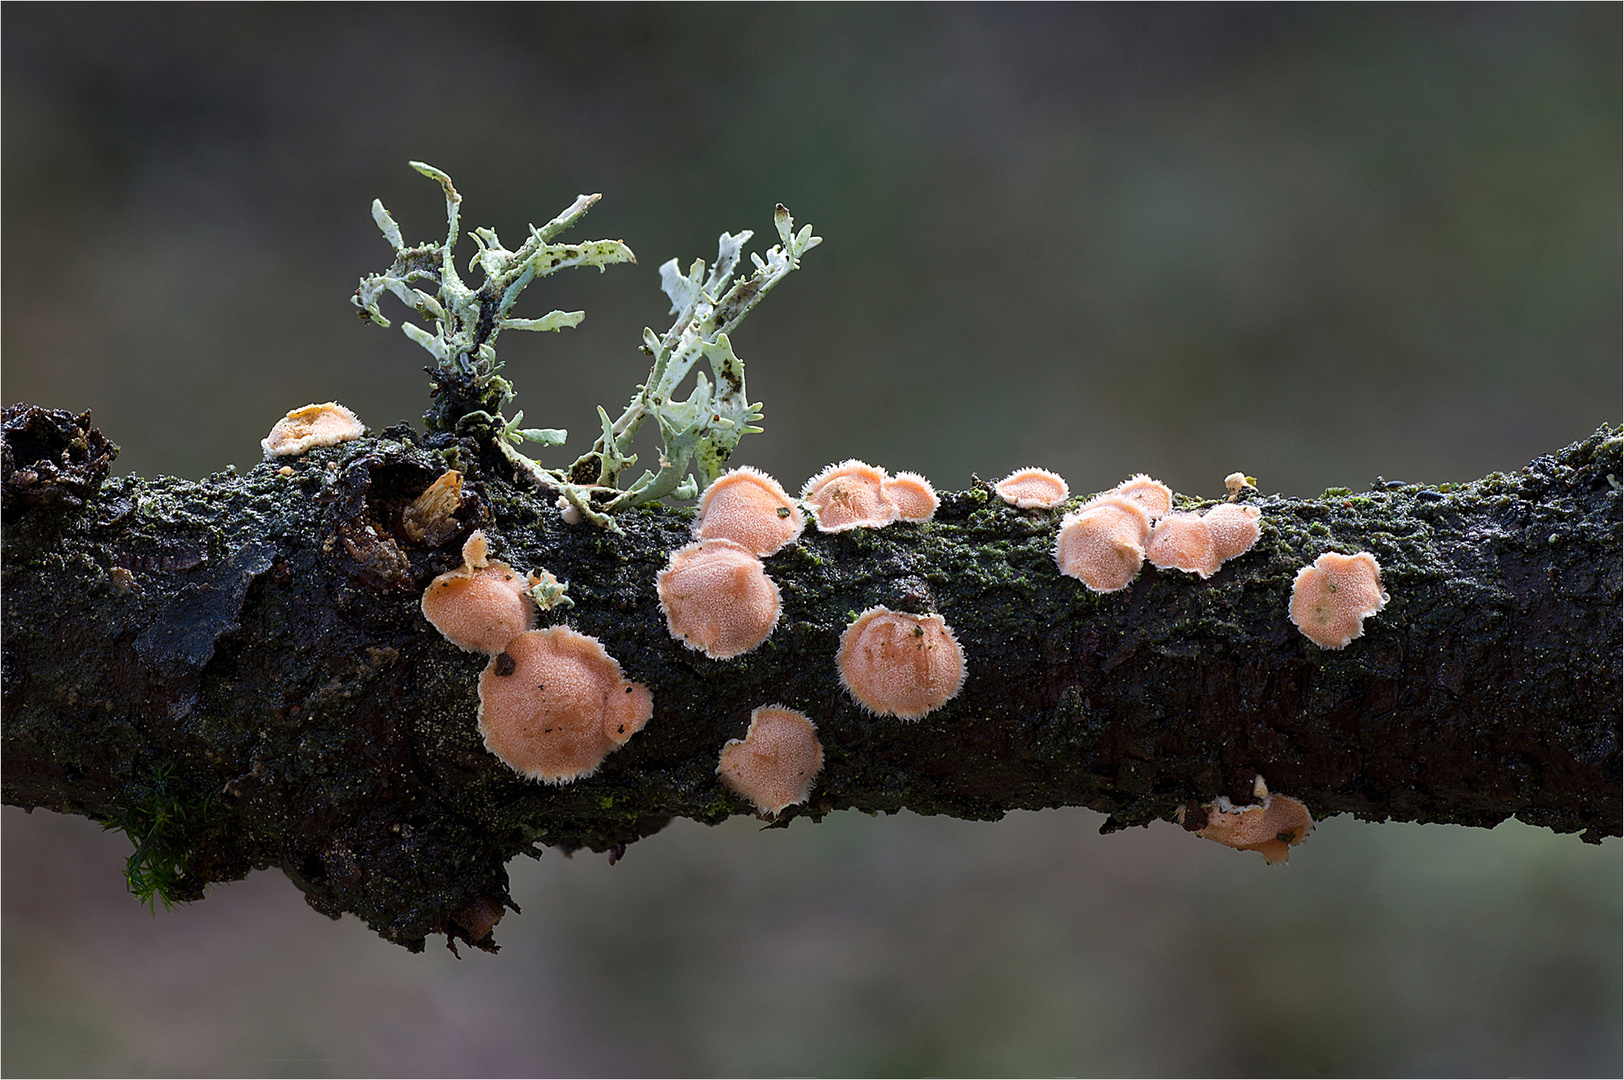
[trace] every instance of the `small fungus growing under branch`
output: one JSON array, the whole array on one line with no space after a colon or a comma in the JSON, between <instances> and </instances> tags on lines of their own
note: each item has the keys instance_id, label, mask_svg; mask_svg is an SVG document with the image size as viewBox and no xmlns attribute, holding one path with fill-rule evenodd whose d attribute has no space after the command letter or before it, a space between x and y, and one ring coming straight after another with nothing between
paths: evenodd
<instances>
[{"instance_id":1,"label":"small fungus growing under branch","mask_svg":"<svg viewBox=\"0 0 1624 1080\"><path fill-rule=\"evenodd\" d=\"M805 802L822 765L822 750L813 723L801 712L777 705L754 709L745 738L729 740L721 751L717 773L730 789L751 801L762 815L776 816L789 806Z\"/></svg>"},{"instance_id":2,"label":"small fungus growing under branch","mask_svg":"<svg viewBox=\"0 0 1624 1080\"><path fill-rule=\"evenodd\" d=\"M966 671L964 653L947 623L940 614L915 615L877 606L864 611L843 631L837 655L837 667L841 683L865 710L875 715L917 720L941 707L958 693L964 683Z\"/></svg>"},{"instance_id":3,"label":"small fungus growing under branch","mask_svg":"<svg viewBox=\"0 0 1624 1080\"><path fill-rule=\"evenodd\" d=\"M1362 634L1364 620L1380 612L1391 598L1381 588L1379 567L1372 553L1362 551L1352 556L1326 551L1314 563L1299 570L1294 580L1288 616L1304 635L1323 649L1341 649Z\"/></svg>"},{"instance_id":4,"label":"small fungus growing under branch","mask_svg":"<svg viewBox=\"0 0 1624 1080\"><path fill-rule=\"evenodd\" d=\"M275 424L261 444L266 460L278 457L298 456L315 447L330 446L360 438L365 432L364 426L351 410L335 402L308 405L291 411Z\"/></svg>"},{"instance_id":5,"label":"small fungus growing under branch","mask_svg":"<svg viewBox=\"0 0 1624 1080\"><path fill-rule=\"evenodd\" d=\"M1198 836L1241 850L1259 851L1269 865L1285 863L1289 856L1289 847L1303 842L1315 824L1305 805L1293 797L1270 794L1261 774L1254 780L1254 793L1259 802L1253 805L1236 807L1226 795L1204 808L1205 824L1185 806L1178 807L1177 822Z\"/></svg>"},{"instance_id":6,"label":"small fungus growing under branch","mask_svg":"<svg viewBox=\"0 0 1624 1080\"><path fill-rule=\"evenodd\" d=\"M1055 507L1066 500L1070 495L1068 483L1057 474L1047 470L1033 467L1016 470L995 484L993 488L1003 501L1020 509L1047 509Z\"/></svg>"},{"instance_id":7,"label":"small fungus growing under branch","mask_svg":"<svg viewBox=\"0 0 1624 1080\"><path fill-rule=\"evenodd\" d=\"M520 774L543 783L564 784L593 773L609 753L623 745L652 718L652 697L646 686L626 680L618 662L608 655L598 640L561 625L517 635L487 666L479 681L479 729L487 749Z\"/></svg>"}]
</instances>

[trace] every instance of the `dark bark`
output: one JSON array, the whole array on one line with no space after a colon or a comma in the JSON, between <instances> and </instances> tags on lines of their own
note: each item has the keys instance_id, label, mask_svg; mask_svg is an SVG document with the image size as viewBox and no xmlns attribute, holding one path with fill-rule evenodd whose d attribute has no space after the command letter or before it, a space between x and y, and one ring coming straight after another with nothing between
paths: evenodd
<instances>
[{"instance_id":1,"label":"dark bark","mask_svg":"<svg viewBox=\"0 0 1624 1080\"><path fill-rule=\"evenodd\" d=\"M677 815L713 823L749 809L714 776L721 744L743 734L752 707L780 701L816 720L826 759L809 805L790 809L783 821L849 808L995 819L1010 810L1081 804L1109 814L1106 830L1147 823L1222 794L1247 802L1256 773L1316 814L1489 826L1510 817L1596 840L1620 833L1620 436L1608 429L1513 474L1439 488L1391 483L1309 499L1255 498L1266 526L1259 544L1208 581L1148 567L1127 591L1101 596L1057 572L1051 554L1059 514L1010 509L983 484L946 496L934 523L807 537L766 561L785 598L785 616L766 645L736 660L714 662L670 639L653 583L670 550L689 541L690 511L650 507L619 514L623 535L562 523L548 495L525 490L474 442L396 430L298 458L200 480L104 478L113 449L81 418L15 405L6 412L4 579L4 802L86 815L126 829L140 847L134 865L179 900L258 868L280 867L324 914L357 913L383 936L415 949L436 932L485 945L507 895L504 862L543 844L615 853ZM542 616L596 636L655 700L654 719L592 777L554 788L524 781L484 750L475 726L477 677L486 659L451 647L421 617L418 597L478 526L498 556L523 569L546 567L567 582L576 607ZM970 658L965 690L943 709L913 723L866 716L840 687L832 660L842 628L873 604L944 614ZM1392 602L1346 650L1316 648L1286 618L1293 575L1325 550L1374 552ZM400 528L401 509L448 466L469 473L460 531L435 548L413 543Z\"/></svg>"}]
</instances>

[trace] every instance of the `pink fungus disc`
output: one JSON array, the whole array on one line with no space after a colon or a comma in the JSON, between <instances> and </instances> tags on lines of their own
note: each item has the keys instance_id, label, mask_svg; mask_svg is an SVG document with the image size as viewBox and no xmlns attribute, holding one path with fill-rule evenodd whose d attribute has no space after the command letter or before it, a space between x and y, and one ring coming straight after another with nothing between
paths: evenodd
<instances>
[{"instance_id":1,"label":"pink fungus disc","mask_svg":"<svg viewBox=\"0 0 1624 1080\"><path fill-rule=\"evenodd\" d=\"M352 411L335 402L308 405L289 412L275 424L261 445L265 458L301 455L315 447L334 445L359 438L364 434L364 427Z\"/></svg>"},{"instance_id":2,"label":"pink fungus disc","mask_svg":"<svg viewBox=\"0 0 1624 1080\"><path fill-rule=\"evenodd\" d=\"M799 507L772 476L750 466L742 466L726 473L710 484L700 498L693 534L698 540L723 539L733 541L759 557L766 557L775 553L799 537L804 527L804 517Z\"/></svg>"},{"instance_id":3,"label":"pink fungus disc","mask_svg":"<svg viewBox=\"0 0 1624 1080\"><path fill-rule=\"evenodd\" d=\"M714 659L727 659L753 650L769 638L781 613L780 590L767 574L760 558L728 539L701 540L671 552L668 566L657 575L658 597L672 637Z\"/></svg>"},{"instance_id":4,"label":"pink fungus disc","mask_svg":"<svg viewBox=\"0 0 1624 1080\"><path fill-rule=\"evenodd\" d=\"M479 726L486 748L519 773L545 783L562 784L592 774L610 752L627 742L652 717L652 698L646 687L626 680L619 665L594 638L560 625L519 635L488 664L479 681Z\"/></svg>"},{"instance_id":5,"label":"pink fungus disc","mask_svg":"<svg viewBox=\"0 0 1624 1080\"><path fill-rule=\"evenodd\" d=\"M534 626L535 608L529 596L526 580L503 562L487 559L488 544L482 532L476 530L463 545L463 565L434 579L422 595L421 606L425 617L445 638L462 649L494 655L501 652L512 638Z\"/></svg>"},{"instance_id":6,"label":"pink fungus disc","mask_svg":"<svg viewBox=\"0 0 1624 1080\"><path fill-rule=\"evenodd\" d=\"M1259 538L1261 533L1260 524L1261 512L1257 507L1232 503L1220 503L1207 511L1203 518L1207 523L1211 533L1214 547L1220 561L1228 561L1249 550Z\"/></svg>"},{"instance_id":7,"label":"pink fungus disc","mask_svg":"<svg viewBox=\"0 0 1624 1080\"><path fill-rule=\"evenodd\" d=\"M897 507L898 517L902 520L912 522L923 522L932 519L939 505L939 499L930 481L920 474L909 472L900 472L884 481L881 493Z\"/></svg>"},{"instance_id":8,"label":"pink fungus disc","mask_svg":"<svg viewBox=\"0 0 1624 1080\"><path fill-rule=\"evenodd\" d=\"M837 532L857 528L881 528L898 519L898 508L884 490L887 477L883 470L855 459L827 467L808 481L803 488L801 497L811 511L818 529L823 532Z\"/></svg>"},{"instance_id":9,"label":"pink fungus disc","mask_svg":"<svg viewBox=\"0 0 1624 1080\"><path fill-rule=\"evenodd\" d=\"M1203 579L1208 578L1220 568L1222 561L1215 548L1212 532L1206 520L1193 514L1171 514L1160 518L1151 534L1146 549L1146 557L1160 569L1176 569L1196 574Z\"/></svg>"},{"instance_id":10,"label":"pink fungus disc","mask_svg":"<svg viewBox=\"0 0 1624 1080\"><path fill-rule=\"evenodd\" d=\"M964 682L966 670L964 654L951 629L939 614L922 615L894 612L879 605L865 610L843 631L837 656L837 668L842 683L861 706L872 714L914 721L941 707L958 693Z\"/></svg>"},{"instance_id":11,"label":"pink fungus disc","mask_svg":"<svg viewBox=\"0 0 1624 1080\"><path fill-rule=\"evenodd\" d=\"M754 709L745 738L729 740L722 748L717 773L728 787L753 803L761 814L775 816L791 805L804 803L822 766L822 750L813 724L803 713L781 706L774 705Z\"/></svg>"},{"instance_id":12,"label":"pink fungus disc","mask_svg":"<svg viewBox=\"0 0 1624 1080\"><path fill-rule=\"evenodd\" d=\"M1079 579L1092 590L1103 593L1118 591L1128 586L1141 569L1145 554L1144 546L1149 534L1149 520L1143 508L1133 501L1119 496L1107 495L1092 500L1082 508L1063 517L1055 549L1056 563L1063 574Z\"/></svg>"},{"instance_id":13,"label":"pink fungus disc","mask_svg":"<svg viewBox=\"0 0 1624 1080\"><path fill-rule=\"evenodd\" d=\"M1021 509L1052 508L1065 501L1069 496L1069 487L1066 481L1057 474L1040 468L1026 468L1017 470L994 485L995 492L1007 503Z\"/></svg>"},{"instance_id":14,"label":"pink fungus disc","mask_svg":"<svg viewBox=\"0 0 1624 1080\"><path fill-rule=\"evenodd\" d=\"M1172 492L1166 485L1144 474L1138 474L1117 486L1115 493L1136 502L1146 513L1153 520L1170 512L1172 501Z\"/></svg>"},{"instance_id":15,"label":"pink fungus disc","mask_svg":"<svg viewBox=\"0 0 1624 1080\"><path fill-rule=\"evenodd\" d=\"M1294 580L1289 610L1290 620L1315 644L1326 649L1341 649L1363 633L1363 620L1378 613L1390 599L1381 587L1379 566L1371 552L1361 552L1350 556L1327 551L1319 556L1313 565L1301 568Z\"/></svg>"}]
</instances>

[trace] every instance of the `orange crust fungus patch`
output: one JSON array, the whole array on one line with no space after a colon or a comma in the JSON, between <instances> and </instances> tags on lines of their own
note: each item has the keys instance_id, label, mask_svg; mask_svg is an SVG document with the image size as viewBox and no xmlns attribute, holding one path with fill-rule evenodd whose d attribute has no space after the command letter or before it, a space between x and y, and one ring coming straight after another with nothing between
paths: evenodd
<instances>
[{"instance_id":1,"label":"orange crust fungus patch","mask_svg":"<svg viewBox=\"0 0 1624 1080\"><path fill-rule=\"evenodd\" d=\"M884 470L856 460L848 460L837 465L830 465L806 482L800 497L808 507L819 530L823 532L838 532L856 528L881 528L899 519L898 507L885 491L887 476Z\"/></svg>"},{"instance_id":2,"label":"orange crust fungus patch","mask_svg":"<svg viewBox=\"0 0 1624 1080\"><path fill-rule=\"evenodd\" d=\"M534 780L558 785L592 774L610 752L626 743L652 717L652 696L645 686L625 680L621 668L596 639L561 625L518 635L486 668L479 681L479 729L487 749L516 771Z\"/></svg>"},{"instance_id":3,"label":"orange crust fungus patch","mask_svg":"<svg viewBox=\"0 0 1624 1080\"><path fill-rule=\"evenodd\" d=\"M836 660L841 683L863 708L873 714L915 721L942 706L959 692L966 676L965 653L940 614L914 615L876 606L863 611L843 632Z\"/></svg>"},{"instance_id":4,"label":"orange crust fungus patch","mask_svg":"<svg viewBox=\"0 0 1624 1080\"><path fill-rule=\"evenodd\" d=\"M421 605L424 616L445 638L464 650L493 654L500 653L511 639L534 626L535 608L527 592L528 582L504 562L487 559L488 546L482 531L476 530L463 545L463 566L436 577L423 593Z\"/></svg>"},{"instance_id":5,"label":"orange crust fungus patch","mask_svg":"<svg viewBox=\"0 0 1624 1080\"><path fill-rule=\"evenodd\" d=\"M743 466L725 473L710 484L701 496L693 534L698 540L723 539L733 541L759 557L765 557L775 553L799 537L804 528L804 517L799 507L772 476L750 466Z\"/></svg>"},{"instance_id":6,"label":"orange crust fungus patch","mask_svg":"<svg viewBox=\"0 0 1624 1080\"><path fill-rule=\"evenodd\" d=\"M1138 502L1120 495L1111 494L1098 497L1063 518L1054 553L1057 565L1063 574L1079 579L1092 590L1103 593L1118 591L1127 587L1142 567L1150 528L1149 516Z\"/></svg>"},{"instance_id":7,"label":"orange crust fungus patch","mask_svg":"<svg viewBox=\"0 0 1624 1080\"><path fill-rule=\"evenodd\" d=\"M1193 573L1204 579L1217 572L1222 562L1216 551L1211 528L1206 520L1193 514L1169 514L1157 522L1146 547L1146 557L1160 569L1176 569Z\"/></svg>"},{"instance_id":8,"label":"orange crust fungus patch","mask_svg":"<svg viewBox=\"0 0 1624 1080\"><path fill-rule=\"evenodd\" d=\"M727 659L753 650L769 638L781 614L781 594L759 558L732 540L702 540L671 552L667 567L657 574L658 596L671 636L714 659Z\"/></svg>"},{"instance_id":9,"label":"orange crust fungus patch","mask_svg":"<svg viewBox=\"0 0 1624 1080\"><path fill-rule=\"evenodd\" d=\"M900 520L918 523L932 519L939 505L939 499L931 482L920 474L905 471L887 478L882 485L882 494L896 506Z\"/></svg>"},{"instance_id":10,"label":"orange crust fungus patch","mask_svg":"<svg viewBox=\"0 0 1624 1080\"><path fill-rule=\"evenodd\" d=\"M1144 474L1138 474L1118 485L1114 493L1131 500L1140 506L1152 521L1170 512L1172 503L1172 492L1166 485Z\"/></svg>"},{"instance_id":11,"label":"orange crust fungus patch","mask_svg":"<svg viewBox=\"0 0 1624 1080\"><path fill-rule=\"evenodd\" d=\"M359 438L364 434L364 426L351 410L335 402L308 405L289 412L275 424L262 443L265 459L301 455L315 447L334 445Z\"/></svg>"},{"instance_id":12,"label":"orange crust fungus patch","mask_svg":"<svg viewBox=\"0 0 1624 1080\"><path fill-rule=\"evenodd\" d=\"M1270 794L1260 775L1254 785L1261 803L1242 807L1234 807L1226 795L1204 808L1206 825L1193 829L1196 835L1240 850L1259 851L1269 865L1285 863L1289 856L1289 847L1303 842L1314 827L1312 816L1301 801L1288 796ZM1178 812L1179 823L1189 829L1195 822L1186 823L1187 809L1181 806Z\"/></svg>"},{"instance_id":13,"label":"orange crust fungus patch","mask_svg":"<svg viewBox=\"0 0 1624 1080\"><path fill-rule=\"evenodd\" d=\"M1207 511L1203 518L1210 530L1214 547L1220 562L1228 561L1251 549L1261 535L1261 512L1258 507L1231 503L1220 503Z\"/></svg>"},{"instance_id":14,"label":"orange crust fungus patch","mask_svg":"<svg viewBox=\"0 0 1624 1080\"><path fill-rule=\"evenodd\" d=\"M1068 483L1057 474L1041 468L1023 468L1015 471L994 485L995 492L1007 503L1021 509L1051 508L1065 501L1070 495Z\"/></svg>"},{"instance_id":15,"label":"orange crust fungus patch","mask_svg":"<svg viewBox=\"0 0 1624 1080\"><path fill-rule=\"evenodd\" d=\"M721 751L717 773L728 788L752 802L762 815L776 816L789 806L805 802L823 762L821 745L812 722L801 712L777 705L754 709L745 738L729 740Z\"/></svg>"},{"instance_id":16,"label":"orange crust fungus patch","mask_svg":"<svg viewBox=\"0 0 1624 1080\"><path fill-rule=\"evenodd\" d=\"M1361 552L1350 556L1327 551L1319 556L1314 563L1299 570L1294 580L1288 616L1302 633L1323 649L1341 649L1363 633L1363 620L1378 613L1390 599L1381 587L1379 566L1371 552Z\"/></svg>"}]
</instances>

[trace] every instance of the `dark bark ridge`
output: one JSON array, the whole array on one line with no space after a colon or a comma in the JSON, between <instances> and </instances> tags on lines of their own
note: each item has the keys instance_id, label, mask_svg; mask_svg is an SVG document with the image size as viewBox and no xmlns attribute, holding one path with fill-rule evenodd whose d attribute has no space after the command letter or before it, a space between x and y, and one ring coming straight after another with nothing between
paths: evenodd
<instances>
[{"instance_id":1,"label":"dark bark ridge","mask_svg":"<svg viewBox=\"0 0 1624 1080\"><path fill-rule=\"evenodd\" d=\"M711 823L751 809L715 777L722 743L743 736L752 708L775 702L805 711L817 724L826 760L808 803L785 812L779 824L845 809L996 819L1008 811L1080 804L1109 814L1105 831L1146 824L1223 795L1249 802L1255 775L1325 815L1490 826L1510 816L1595 841L1620 833L1621 610L1620 435L1609 428L1515 472L1451 487L1388 483L1306 499L1262 497L1263 539L1208 581L1147 566L1128 590L1102 596L1059 574L1051 556L1060 513L1009 508L982 482L946 496L932 523L808 536L765 562L784 595L784 616L766 644L736 660L714 661L670 638L655 595L655 574L690 536L692 511L647 506L617 515L622 534L562 522L550 499L469 438L415 435L405 424L368 438L200 481L104 477L113 452L84 416L14 405L5 412L3 801L79 814L126 829L138 847L132 862L168 899L198 899L207 884L278 866L324 914L356 913L382 936L417 950L431 933L494 949L490 928L510 901L504 863L543 845L619 853L677 815ZM654 697L654 719L592 776L560 787L526 782L485 750L476 728L478 674L487 660L452 647L423 620L418 599L478 526L504 561L565 579L575 606L542 614L596 637ZM968 681L950 704L915 723L866 715L840 686L832 658L842 629L874 604L945 615L968 656ZM1392 602L1347 649L1326 652L1305 639L1286 618L1293 575L1323 551L1374 553ZM402 509L448 467L467 473L460 531L436 547L414 544L400 525Z\"/></svg>"}]
</instances>

